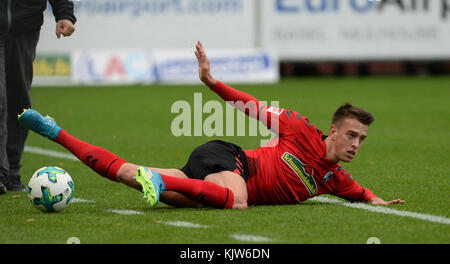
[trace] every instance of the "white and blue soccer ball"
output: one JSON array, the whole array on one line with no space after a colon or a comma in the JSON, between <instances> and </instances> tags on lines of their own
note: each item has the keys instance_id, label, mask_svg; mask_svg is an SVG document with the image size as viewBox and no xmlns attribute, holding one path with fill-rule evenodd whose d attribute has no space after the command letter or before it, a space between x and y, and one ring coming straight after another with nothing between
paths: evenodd
<instances>
[{"instance_id":1,"label":"white and blue soccer ball","mask_svg":"<svg viewBox=\"0 0 450 264\"><path fill-rule=\"evenodd\" d=\"M55 166L47 166L41 168L34 172L28 184L27 191L28 189L28 198L33 205L40 210L46 212L57 212L66 208L71 202L74 196L74 184L72 178L65 170Z\"/></svg>"}]
</instances>

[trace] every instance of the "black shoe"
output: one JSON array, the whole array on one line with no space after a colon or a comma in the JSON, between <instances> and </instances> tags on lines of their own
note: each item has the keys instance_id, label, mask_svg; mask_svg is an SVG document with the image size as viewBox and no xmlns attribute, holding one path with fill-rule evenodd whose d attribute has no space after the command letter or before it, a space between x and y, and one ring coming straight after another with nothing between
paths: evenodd
<instances>
[{"instance_id":1,"label":"black shoe","mask_svg":"<svg viewBox=\"0 0 450 264\"><path fill-rule=\"evenodd\" d=\"M3 194L5 194L7 190L6 191L6 187L1 181L0 183L0 195Z\"/></svg>"},{"instance_id":2,"label":"black shoe","mask_svg":"<svg viewBox=\"0 0 450 264\"><path fill-rule=\"evenodd\" d=\"M7 190L10 191L18 191L23 192L27 191L27 189L22 183L20 180L20 178L15 178L13 179L8 179L6 183L5 184Z\"/></svg>"}]
</instances>

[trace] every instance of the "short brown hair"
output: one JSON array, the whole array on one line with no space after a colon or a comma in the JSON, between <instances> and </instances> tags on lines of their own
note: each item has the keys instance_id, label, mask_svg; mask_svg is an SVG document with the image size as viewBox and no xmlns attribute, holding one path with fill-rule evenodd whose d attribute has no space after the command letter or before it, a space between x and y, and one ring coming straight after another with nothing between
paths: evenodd
<instances>
[{"instance_id":1,"label":"short brown hair","mask_svg":"<svg viewBox=\"0 0 450 264\"><path fill-rule=\"evenodd\" d=\"M336 124L342 120L348 117L353 117L360 121L361 123L366 125L369 126L375 119L373 115L367 111L362 108L353 105L347 102L345 103L339 107L333 115L332 122L331 124Z\"/></svg>"}]
</instances>

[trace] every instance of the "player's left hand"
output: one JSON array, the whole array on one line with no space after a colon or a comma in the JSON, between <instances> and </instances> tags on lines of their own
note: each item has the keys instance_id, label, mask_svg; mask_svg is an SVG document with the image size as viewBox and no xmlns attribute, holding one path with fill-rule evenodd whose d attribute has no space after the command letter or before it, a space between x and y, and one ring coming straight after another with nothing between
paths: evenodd
<instances>
[{"instance_id":1,"label":"player's left hand","mask_svg":"<svg viewBox=\"0 0 450 264\"><path fill-rule=\"evenodd\" d=\"M370 203L376 205L382 205L397 204L401 204L405 203L405 201L400 199L398 199L390 201L384 201L383 199L376 197L371 199L370 198Z\"/></svg>"},{"instance_id":2,"label":"player's left hand","mask_svg":"<svg viewBox=\"0 0 450 264\"><path fill-rule=\"evenodd\" d=\"M56 35L59 40L61 36L61 33L64 37L72 35L72 34L75 30L75 28L73 24L70 20L66 19L59 19L56 25Z\"/></svg>"}]
</instances>

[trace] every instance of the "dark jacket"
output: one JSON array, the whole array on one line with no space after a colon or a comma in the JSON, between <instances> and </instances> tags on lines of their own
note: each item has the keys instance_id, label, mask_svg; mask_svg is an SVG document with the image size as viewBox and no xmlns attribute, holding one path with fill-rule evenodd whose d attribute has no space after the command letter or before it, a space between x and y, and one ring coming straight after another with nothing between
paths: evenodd
<instances>
[{"instance_id":1,"label":"dark jacket","mask_svg":"<svg viewBox=\"0 0 450 264\"><path fill-rule=\"evenodd\" d=\"M31 31L40 30L43 23L43 13L47 5L47 0L4 0L0 0L0 34L2 35L6 33L14 34L16 35L26 33ZM75 23L76 19L74 15L73 6L73 2L69 0L48 0L50 2L53 12L56 21L63 19L67 19Z\"/></svg>"}]
</instances>

